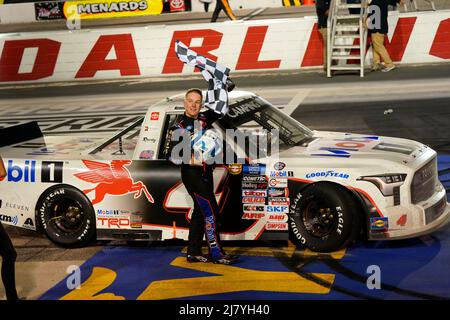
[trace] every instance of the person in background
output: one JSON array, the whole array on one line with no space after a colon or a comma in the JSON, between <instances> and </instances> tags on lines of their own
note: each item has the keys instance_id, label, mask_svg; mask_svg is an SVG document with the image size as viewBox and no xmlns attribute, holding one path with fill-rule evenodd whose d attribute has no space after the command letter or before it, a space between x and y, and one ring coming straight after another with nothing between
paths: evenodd
<instances>
[{"instance_id":1,"label":"person in background","mask_svg":"<svg viewBox=\"0 0 450 320\"><path fill-rule=\"evenodd\" d=\"M16 289L15 282L15 263L17 254L9 237L1 223L0 224L0 254L2 258L1 275L2 281L5 289L7 300L19 300ZM6 175L6 170L4 166L2 158L0 156L0 179L3 179Z\"/></svg>"},{"instance_id":2,"label":"person in background","mask_svg":"<svg viewBox=\"0 0 450 320\"><path fill-rule=\"evenodd\" d=\"M212 0L199 0L202 4L203 2L205 12L208 12L209 8L209 6L212 2Z\"/></svg>"},{"instance_id":3,"label":"person in background","mask_svg":"<svg viewBox=\"0 0 450 320\"><path fill-rule=\"evenodd\" d=\"M211 22L216 22L220 12L222 10L224 11L230 20L236 20L236 18L233 12L232 11L230 6L227 0L216 0L216 6L212 16Z\"/></svg>"},{"instance_id":4,"label":"person in background","mask_svg":"<svg viewBox=\"0 0 450 320\"><path fill-rule=\"evenodd\" d=\"M316 5L316 11L318 19L318 29L322 37L324 49L323 54L323 68L326 73L327 69L327 22L330 5L331 0L316 0L315 7Z\"/></svg>"},{"instance_id":5,"label":"person in background","mask_svg":"<svg viewBox=\"0 0 450 320\"><path fill-rule=\"evenodd\" d=\"M368 27L370 36L371 34L373 53L372 71L376 71L381 69L382 72L388 72L396 68L389 54L384 45L385 37L388 32L388 5L392 5L395 7L398 3L403 4L403 0L373 0L369 2ZM369 10L373 6L377 6L380 10ZM378 18L376 15L378 11L380 13ZM384 68L381 62L381 58L384 63Z\"/></svg>"}]
</instances>

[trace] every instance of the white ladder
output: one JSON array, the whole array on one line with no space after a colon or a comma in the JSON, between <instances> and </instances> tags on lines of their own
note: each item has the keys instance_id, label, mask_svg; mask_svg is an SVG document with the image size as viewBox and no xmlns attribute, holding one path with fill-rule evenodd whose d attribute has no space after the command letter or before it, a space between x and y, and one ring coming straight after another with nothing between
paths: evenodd
<instances>
[{"instance_id":1,"label":"white ladder","mask_svg":"<svg viewBox=\"0 0 450 320\"><path fill-rule=\"evenodd\" d=\"M366 52L367 36L367 30L365 23L367 16L367 0L361 0L361 4L347 4L345 0L331 0L328 19L327 38L327 77L332 77L333 71L346 70L354 70L360 72L360 77L364 77L364 64ZM349 9L360 9L360 14L350 14ZM348 60L359 60L358 64L347 64ZM359 53L352 53L351 50L359 50ZM359 39L359 44L355 44L355 39Z\"/></svg>"}]
</instances>

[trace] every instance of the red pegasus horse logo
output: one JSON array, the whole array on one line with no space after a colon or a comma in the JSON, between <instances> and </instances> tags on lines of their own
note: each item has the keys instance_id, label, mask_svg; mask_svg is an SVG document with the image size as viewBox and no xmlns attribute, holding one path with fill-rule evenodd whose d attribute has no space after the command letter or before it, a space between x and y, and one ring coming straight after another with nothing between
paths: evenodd
<instances>
[{"instance_id":1,"label":"red pegasus horse logo","mask_svg":"<svg viewBox=\"0 0 450 320\"><path fill-rule=\"evenodd\" d=\"M136 199L140 197L143 190L149 202L154 203L154 199L145 186L141 181L134 182L129 171L124 166L131 164L131 160L112 160L110 165L101 162L86 160L81 160L90 171L74 174L77 178L90 183L97 183L97 186L91 189L83 190L84 193L87 194L95 190L95 197L92 201L93 206L94 205L102 201L107 194L114 195L121 195L135 192L134 198Z\"/></svg>"}]
</instances>

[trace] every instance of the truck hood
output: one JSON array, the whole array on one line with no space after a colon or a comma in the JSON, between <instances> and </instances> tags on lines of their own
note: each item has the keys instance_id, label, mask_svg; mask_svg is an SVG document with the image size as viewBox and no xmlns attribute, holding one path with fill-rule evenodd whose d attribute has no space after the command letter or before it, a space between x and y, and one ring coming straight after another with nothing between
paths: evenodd
<instances>
[{"instance_id":1,"label":"truck hood","mask_svg":"<svg viewBox=\"0 0 450 320\"><path fill-rule=\"evenodd\" d=\"M319 160L320 158L332 160L335 164L340 159L345 159L345 163L354 162L369 162L372 164L382 160L402 164L406 164L415 160L429 148L421 143L411 140L399 138L334 132L317 131L313 131L313 138L303 146L297 146L281 152L280 159L299 158L305 158Z\"/></svg>"}]
</instances>

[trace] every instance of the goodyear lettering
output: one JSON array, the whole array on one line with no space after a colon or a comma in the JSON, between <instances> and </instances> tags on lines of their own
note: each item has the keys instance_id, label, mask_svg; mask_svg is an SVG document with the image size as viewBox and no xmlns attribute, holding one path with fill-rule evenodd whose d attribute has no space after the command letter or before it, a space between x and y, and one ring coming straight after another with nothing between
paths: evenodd
<instances>
[{"instance_id":1,"label":"goodyear lettering","mask_svg":"<svg viewBox=\"0 0 450 320\"><path fill-rule=\"evenodd\" d=\"M296 238L298 239L301 244L305 244L306 243L306 239L301 235L296 225L295 221L291 218L290 221L291 229Z\"/></svg>"},{"instance_id":2,"label":"goodyear lettering","mask_svg":"<svg viewBox=\"0 0 450 320\"><path fill-rule=\"evenodd\" d=\"M336 178L347 179L349 178L349 174L342 173L336 172L332 170L328 170L328 171L319 172L306 174L306 178L315 178L324 177L322 178L331 177Z\"/></svg>"}]
</instances>

